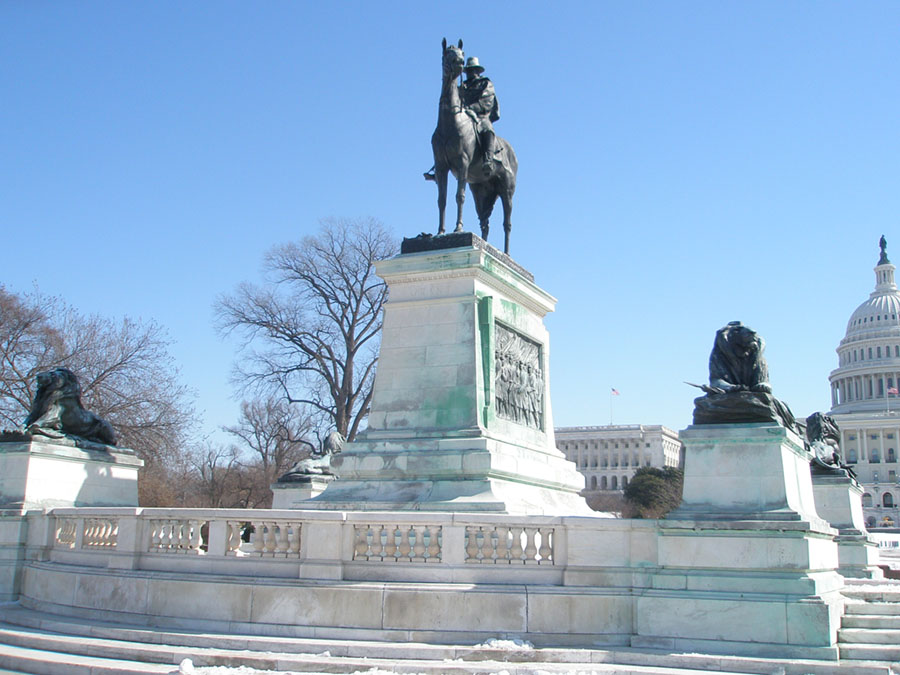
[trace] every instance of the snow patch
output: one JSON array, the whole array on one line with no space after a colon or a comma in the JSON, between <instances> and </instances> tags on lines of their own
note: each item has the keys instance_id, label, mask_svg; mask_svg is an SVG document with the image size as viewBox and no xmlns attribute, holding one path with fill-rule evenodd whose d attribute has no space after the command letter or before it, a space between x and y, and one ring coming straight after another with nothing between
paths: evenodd
<instances>
[{"instance_id":1,"label":"snow patch","mask_svg":"<svg viewBox=\"0 0 900 675\"><path fill-rule=\"evenodd\" d=\"M482 643L475 645L475 648L480 648L504 650L508 651L533 650L534 646L531 642L519 639L502 639L492 638Z\"/></svg>"}]
</instances>

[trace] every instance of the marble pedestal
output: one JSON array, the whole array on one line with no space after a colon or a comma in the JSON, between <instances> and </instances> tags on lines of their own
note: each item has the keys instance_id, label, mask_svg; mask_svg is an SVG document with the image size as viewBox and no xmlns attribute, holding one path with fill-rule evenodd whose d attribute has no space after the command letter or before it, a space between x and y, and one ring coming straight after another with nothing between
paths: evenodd
<instances>
[{"instance_id":1,"label":"marble pedestal","mask_svg":"<svg viewBox=\"0 0 900 675\"><path fill-rule=\"evenodd\" d=\"M879 549L876 541L870 537L865 527L862 503L862 488L856 481L842 473L825 472L812 467L813 490L818 514L839 532L837 538L839 562L839 572L846 577L879 579L883 577L883 570L878 566L879 558Z\"/></svg>"},{"instance_id":2,"label":"marble pedestal","mask_svg":"<svg viewBox=\"0 0 900 675\"><path fill-rule=\"evenodd\" d=\"M21 440L0 440L0 509L20 510L41 509L65 506L138 506L137 480L139 468L144 464L132 451L90 443L77 443L72 440L22 436Z\"/></svg>"},{"instance_id":3,"label":"marble pedestal","mask_svg":"<svg viewBox=\"0 0 900 675\"><path fill-rule=\"evenodd\" d=\"M471 233L426 239L422 252L407 253L376 263L376 271L389 285L389 299L385 306L383 336L367 430L331 461L338 478L318 497L303 504L303 509L410 510L550 515L578 514L595 516L579 493L584 487L584 478L555 446L549 390L549 336L542 319L554 306L556 300L536 285L526 271ZM439 248L449 242L454 248Z\"/></svg>"},{"instance_id":4,"label":"marble pedestal","mask_svg":"<svg viewBox=\"0 0 900 675\"><path fill-rule=\"evenodd\" d=\"M273 492L273 500L272 509L279 509L304 508L304 504L300 503L313 498L322 493L330 482L334 480L333 476L327 475L311 474L301 479L288 482L277 482L269 485Z\"/></svg>"},{"instance_id":5,"label":"marble pedestal","mask_svg":"<svg viewBox=\"0 0 900 675\"><path fill-rule=\"evenodd\" d=\"M679 434L685 446L684 504L660 522L658 545L659 572L653 576L651 587L637 602L635 646L651 646L722 653L808 657L837 659L836 637L843 608L843 578L835 571L838 566L837 531L816 513L808 456L799 437L777 424L694 425Z\"/></svg>"}]
</instances>

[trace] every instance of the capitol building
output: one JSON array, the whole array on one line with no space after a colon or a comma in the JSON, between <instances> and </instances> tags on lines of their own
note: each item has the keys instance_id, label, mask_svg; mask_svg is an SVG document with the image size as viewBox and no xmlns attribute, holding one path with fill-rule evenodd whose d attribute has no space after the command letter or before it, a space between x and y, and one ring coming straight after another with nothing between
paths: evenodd
<instances>
[{"instance_id":1,"label":"capitol building","mask_svg":"<svg viewBox=\"0 0 900 675\"><path fill-rule=\"evenodd\" d=\"M839 365L830 375L832 402L831 414L841 430L841 447L844 461L852 466L864 489L863 504L867 527L891 527L900 524L898 469L900 446L900 398L897 394L900 387L900 292L895 282L895 267L888 259L882 238L880 259L875 267L876 284L873 293L851 314L846 332L837 349Z\"/></svg>"}]
</instances>

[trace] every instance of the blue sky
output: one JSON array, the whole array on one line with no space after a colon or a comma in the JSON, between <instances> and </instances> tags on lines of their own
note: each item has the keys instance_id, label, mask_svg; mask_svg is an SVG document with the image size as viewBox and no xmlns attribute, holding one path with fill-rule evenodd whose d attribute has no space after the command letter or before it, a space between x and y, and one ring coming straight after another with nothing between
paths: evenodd
<instances>
[{"instance_id":1,"label":"blue sky","mask_svg":"<svg viewBox=\"0 0 900 675\"><path fill-rule=\"evenodd\" d=\"M514 144L520 164L511 252L560 303L550 317L552 398L556 425L608 424L611 386L620 390L612 416L616 423L662 423L679 430L689 424L695 391L682 381L703 382L714 331L738 318L764 335L774 391L800 415L831 406L827 377L851 312L873 290L878 236L886 234L893 259L900 261L898 168L900 161L900 3L712 2L469 3L447 12L443 3L181 2L49 2L14 0L0 4L0 225L4 247L0 281L15 292L37 287L62 297L85 313L152 318L167 327L185 382L196 390L205 430L235 422L238 408L229 379L236 345L215 335L211 304L243 280L259 280L262 255L270 247L315 231L319 218L375 216L403 237L436 230L436 190L420 176L431 163L430 137L436 120L441 38L464 39L466 54L478 56L496 87L502 110L495 130ZM471 198L467 199L466 226L477 230Z\"/></svg>"}]
</instances>

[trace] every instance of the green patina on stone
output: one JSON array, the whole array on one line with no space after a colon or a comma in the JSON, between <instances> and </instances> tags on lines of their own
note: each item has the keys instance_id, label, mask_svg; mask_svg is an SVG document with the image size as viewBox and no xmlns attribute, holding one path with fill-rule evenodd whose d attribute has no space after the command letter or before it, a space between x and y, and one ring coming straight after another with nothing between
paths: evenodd
<instances>
[{"instance_id":1,"label":"green patina on stone","mask_svg":"<svg viewBox=\"0 0 900 675\"><path fill-rule=\"evenodd\" d=\"M486 428L493 419L494 381L493 375L494 367L494 343L493 330L494 326L493 309L493 297L479 294L478 303L478 319L481 355L482 393L483 399L479 402L482 412L482 423Z\"/></svg>"},{"instance_id":2,"label":"green patina on stone","mask_svg":"<svg viewBox=\"0 0 900 675\"><path fill-rule=\"evenodd\" d=\"M446 390L444 394L435 401L436 418L435 423L437 427L446 428L460 428L472 425L476 421L473 417L476 408L475 391L468 387L453 387Z\"/></svg>"}]
</instances>

